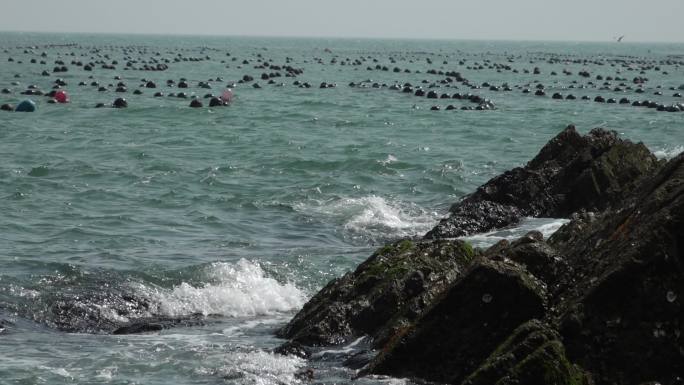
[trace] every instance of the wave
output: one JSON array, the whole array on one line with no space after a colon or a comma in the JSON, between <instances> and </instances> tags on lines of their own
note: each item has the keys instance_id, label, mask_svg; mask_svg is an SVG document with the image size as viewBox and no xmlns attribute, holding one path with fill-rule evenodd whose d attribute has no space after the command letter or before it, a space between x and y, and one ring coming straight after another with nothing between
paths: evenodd
<instances>
[{"instance_id":1,"label":"wave","mask_svg":"<svg viewBox=\"0 0 684 385\"><path fill-rule=\"evenodd\" d=\"M137 288L140 294L150 299L156 308L152 312L156 314L174 317L197 314L208 315L218 315L238 317L265 315L296 310L303 306L306 296L304 292L292 284L288 283L280 283L276 279L266 276L259 264L242 259L235 264L220 262L211 264L203 269L209 282L194 284L184 282L170 289L151 287L139 284Z\"/></svg>"},{"instance_id":2,"label":"wave","mask_svg":"<svg viewBox=\"0 0 684 385\"><path fill-rule=\"evenodd\" d=\"M660 159L666 159L668 160L673 158L683 152L684 152L684 145L679 145L677 146L669 146L663 147L654 151L653 152L656 157Z\"/></svg>"},{"instance_id":3,"label":"wave","mask_svg":"<svg viewBox=\"0 0 684 385\"><path fill-rule=\"evenodd\" d=\"M383 240L402 237L412 237L422 235L435 225L439 217L437 213L428 211L418 205L397 200L389 200L377 195L358 198L338 198L321 201L312 201L296 204L294 207L297 211L310 216L320 217L324 221L332 221L341 226L354 237L360 236L370 238L374 240Z\"/></svg>"},{"instance_id":4,"label":"wave","mask_svg":"<svg viewBox=\"0 0 684 385\"><path fill-rule=\"evenodd\" d=\"M529 217L523 219L518 225L504 229L500 229L485 233L480 233L461 238L468 241L474 246L477 247L485 248L490 246L501 240L513 240L523 236L528 232L534 230L540 231L546 239L563 225L569 221L568 219L556 218L533 218Z\"/></svg>"}]
</instances>

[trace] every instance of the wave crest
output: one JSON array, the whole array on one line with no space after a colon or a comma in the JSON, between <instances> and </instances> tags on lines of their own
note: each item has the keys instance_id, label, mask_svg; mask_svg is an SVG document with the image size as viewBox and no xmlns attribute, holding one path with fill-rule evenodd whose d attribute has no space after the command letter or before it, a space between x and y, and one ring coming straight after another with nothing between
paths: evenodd
<instances>
[{"instance_id":1,"label":"wave crest","mask_svg":"<svg viewBox=\"0 0 684 385\"><path fill-rule=\"evenodd\" d=\"M243 259L234 264L219 262L206 266L206 275L209 282L198 285L194 285L184 282L170 290L157 288L152 289L145 287L139 288L157 305L154 313L170 316L179 316L196 314L211 315L220 315L236 317L263 315L292 311L302 307L306 298L305 293L292 284L288 283L280 283L276 279L266 276L259 264Z\"/></svg>"}]
</instances>

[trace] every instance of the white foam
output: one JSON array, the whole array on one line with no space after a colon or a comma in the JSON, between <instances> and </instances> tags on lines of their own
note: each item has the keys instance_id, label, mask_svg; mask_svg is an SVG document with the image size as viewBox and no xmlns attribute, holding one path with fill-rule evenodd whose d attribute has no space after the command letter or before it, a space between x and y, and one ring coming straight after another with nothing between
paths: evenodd
<instances>
[{"instance_id":1,"label":"white foam","mask_svg":"<svg viewBox=\"0 0 684 385\"><path fill-rule=\"evenodd\" d=\"M398 158L391 154L389 154L385 160L380 160L377 162L383 165L386 166L390 164L398 161Z\"/></svg>"},{"instance_id":2,"label":"white foam","mask_svg":"<svg viewBox=\"0 0 684 385\"><path fill-rule=\"evenodd\" d=\"M352 352L356 350L355 348L363 341L364 341L366 337L360 337L354 341L349 344L338 349L333 349L323 350L316 353L311 356L317 358L322 357L328 355L345 355Z\"/></svg>"},{"instance_id":3,"label":"white foam","mask_svg":"<svg viewBox=\"0 0 684 385\"><path fill-rule=\"evenodd\" d=\"M258 264L242 259L236 263L213 263L206 268L207 282L196 286L184 282L170 290L142 288L146 295L150 297L158 304L154 312L171 316L179 316L200 313L204 315L222 315L236 317L265 315L295 310L302 307L306 297L303 291L289 283L281 283L273 278L267 276Z\"/></svg>"},{"instance_id":4,"label":"white foam","mask_svg":"<svg viewBox=\"0 0 684 385\"><path fill-rule=\"evenodd\" d=\"M379 196L373 195L359 198L338 198L325 201L310 201L306 203L295 205L295 209L308 215L324 216L324 220L332 220L343 225L345 229L353 233L358 233L383 238L413 236L422 235L435 225L439 217L437 213L429 212L415 204L389 200Z\"/></svg>"},{"instance_id":5,"label":"white foam","mask_svg":"<svg viewBox=\"0 0 684 385\"><path fill-rule=\"evenodd\" d=\"M656 157L660 159L671 159L683 152L684 152L684 146L680 145L678 146L670 146L664 147L654 151L653 152Z\"/></svg>"},{"instance_id":6,"label":"white foam","mask_svg":"<svg viewBox=\"0 0 684 385\"><path fill-rule=\"evenodd\" d=\"M114 367L107 367L97 371L97 376L96 374L95 378L103 380L107 382L111 381L117 373L118 369L116 366L112 366Z\"/></svg>"},{"instance_id":7,"label":"white foam","mask_svg":"<svg viewBox=\"0 0 684 385\"><path fill-rule=\"evenodd\" d=\"M215 372L226 380L232 380L241 384L269 385L294 384L298 384L302 382L296 378L295 373L306 364L304 360L296 357L279 355L261 351L242 353L236 353L228 354L225 359L226 364Z\"/></svg>"},{"instance_id":8,"label":"white foam","mask_svg":"<svg viewBox=\"0 0 684 385\"><path fill-rule=\"evenodd\" d=\"M476 234L461 238L468 241L477 247L488 247L503 239L510 240L516 239L524 235L528 232L534 230L540 231L546 239L560 228L564 224L570 221L566 219L556 218L528 218L524 219L516 226L504 229L500 229L485 233Z\"/></svg>"}]
</instances>

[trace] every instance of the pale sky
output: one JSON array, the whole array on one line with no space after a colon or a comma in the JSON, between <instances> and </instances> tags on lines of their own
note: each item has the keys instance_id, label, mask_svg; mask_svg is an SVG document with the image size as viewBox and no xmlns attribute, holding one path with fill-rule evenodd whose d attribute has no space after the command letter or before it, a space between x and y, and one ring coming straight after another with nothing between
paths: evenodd
<instances>
[{"instance_id":1,"label":"pale sky","mask_svg":"<svg viewBox=\"0 0 684 385\"><path fill-rule=\"evenodd\" d=\"M0 30L7 31L148 33L155 34L345 37L472 39L598 41L609 41L618 35L625 35L625 42L684 42L684 0L428 0L147 0L8 0L0 8Z\"/></svg>"}]
</instances>

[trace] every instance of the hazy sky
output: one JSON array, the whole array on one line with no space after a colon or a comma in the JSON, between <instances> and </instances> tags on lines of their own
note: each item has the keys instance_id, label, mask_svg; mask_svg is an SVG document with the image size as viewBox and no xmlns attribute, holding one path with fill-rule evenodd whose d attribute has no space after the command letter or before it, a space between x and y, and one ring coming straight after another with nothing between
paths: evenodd
<instances>
[{"instance_id":1,"label":"hazy sky","mask_svg":"<svg viewBox=\"0 0 684 385\"><path fill-rule=\"evenodd\" d=\"M394 37L417 38L607 41L624 33L626 41L651 41L684 42L684 0L411 0L149 0L12 0L3 2L0 12L0 31L106 32L172 34L366 37Z\"/></svg>"}]
</instances>

